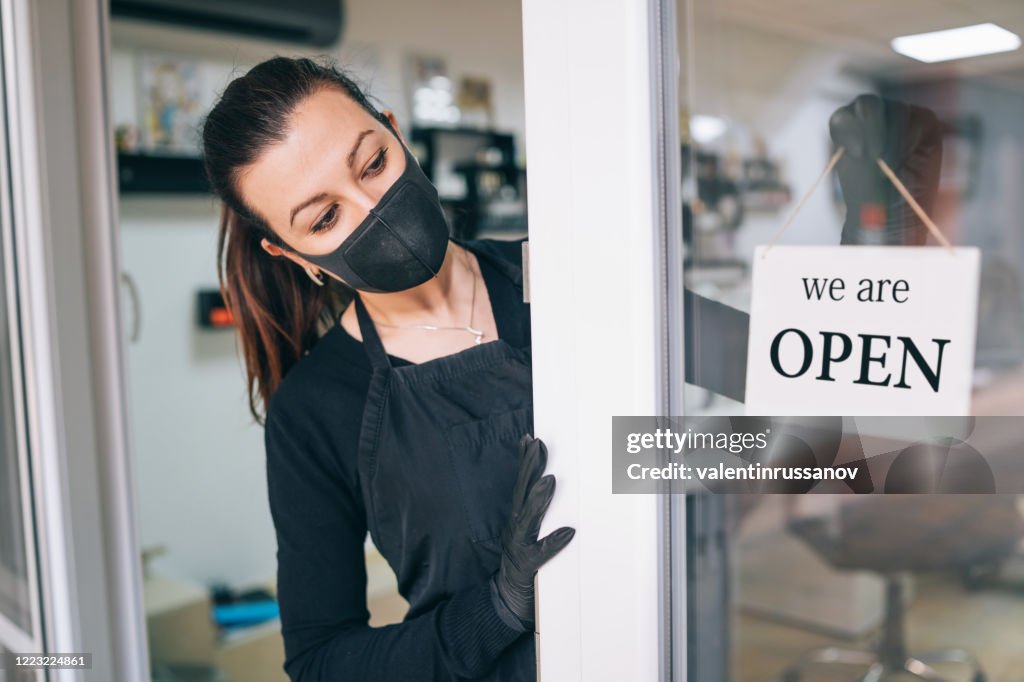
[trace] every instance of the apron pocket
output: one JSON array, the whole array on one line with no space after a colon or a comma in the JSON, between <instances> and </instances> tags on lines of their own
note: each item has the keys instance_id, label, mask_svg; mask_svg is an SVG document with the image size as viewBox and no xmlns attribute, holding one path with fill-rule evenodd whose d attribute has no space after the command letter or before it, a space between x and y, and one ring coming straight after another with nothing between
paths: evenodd
<instances>
[{"instance_id":1,"label":"apron pocket","mask_svg":"<svg viewBox=\"0 0 1024 682\"><path fill-rule=\"evenodd\" d=\"M532 406L502 412L480 419L453 425L447 433L448 451L455 479L465 512L469 538L475 542L500 547L500 536L511 509L511 498L518 471L518 444L523 435L533 431Z\"/></svg>"}]
</instances>

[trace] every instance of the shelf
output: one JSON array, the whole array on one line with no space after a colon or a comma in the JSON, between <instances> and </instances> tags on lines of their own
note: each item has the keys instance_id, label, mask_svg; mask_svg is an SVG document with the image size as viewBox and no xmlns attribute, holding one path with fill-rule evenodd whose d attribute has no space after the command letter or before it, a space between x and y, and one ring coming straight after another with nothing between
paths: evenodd
<instances>
[{"instance_id":1,"label":"shelf","mask_svg":"<svg viewBox=\"0 0 1024 682\"><path fill-rule=\"evenodd\" d=\"M456 126L449 127L443 126L430 126L414 125L413 129L416 134L427 136L440 135L476 136L481 137L504 137L510 135L510 133L486 127Z\"/></svg>"},{"instance_id":2,"label":"shelf","mask_svg":"<svg viewBox=\"0 0 1024 682\"><path fill-rule=\"evenodd\" d=\"M517 173L525 173L525 167L513 162L509 162L493 164L473 161L461 162L454 164L453 171L461 173L500 172L508 174Z\"/></svg>"},{"instance_id":3,"label":"shelf","mask_svg":"<svg viewBox=\"0 0 1024 682\"><path fill-rule=\"evenodd\" d=\"M118 184L120 193L196 194L208 194L210 189L206 179L202 158L198 157L129 153L117 152L118 170Z\"/></svg>"}]
</instances>

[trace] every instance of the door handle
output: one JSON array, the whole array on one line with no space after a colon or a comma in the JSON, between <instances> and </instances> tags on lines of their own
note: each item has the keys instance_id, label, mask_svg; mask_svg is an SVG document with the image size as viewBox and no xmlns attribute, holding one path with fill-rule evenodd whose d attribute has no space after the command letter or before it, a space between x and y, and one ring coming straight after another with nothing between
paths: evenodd
<instances>
[{"instance_id":1,"label":"door handle","mask_svg":"<svg viewBox=\"0 0 1024 682\"><path fill-rule=\"evenodd\" d=\"M128 336L130 343L136 343L140 337L141 329L141 303L137 285L132 277L128 272L121 271L121 280L127 291L131 307L131 318L130 331Z\"/></svg>"}]
</instances>

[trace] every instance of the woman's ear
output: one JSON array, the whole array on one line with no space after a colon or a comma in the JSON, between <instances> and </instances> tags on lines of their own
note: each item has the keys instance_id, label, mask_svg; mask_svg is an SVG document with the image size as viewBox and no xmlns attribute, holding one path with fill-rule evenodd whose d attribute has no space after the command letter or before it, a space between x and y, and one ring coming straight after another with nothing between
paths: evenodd
<instances>
[{"instance_id":1,"label":"woman's ear","mask_svg":"<svg viewBox=\"0 0 1024 682\"><path fill-rule=\"evenodd\" d=\"M261 238L260 244L263 249L269 254L273 256L277 256L284 255L283 251L280 247L276 245L271 243L265 238Z\"/></svg>"},{"instance_id":2,"label":"woman's ear","mask_svg":"<svg viewBox=\"0 0 1024 682\"><path fill-rule=\"evenodd\" d=\"M392 129L398 136L401 142L408 148L409 144L402 133L392 110L388 109L384 109L381 113L386 117Z\"/></svg>"},{"instance_id":3,"label":"woman's ear","mask_svg":"<svg viewBox=\"0 0 1024 682\"><path fill-rule=\"evenodd\" d=\"M284 256L300 267L308 271L315 266L297 254L272 243L270 243L264 236L260 242L262 248L268 253L273 256ZM319 267L316 272L320 272Z\"/></svg>"},{"instance_id":4,"label":"woman's ear","mask_svg":"<svg viewBox=\"0 0 1024 682\"><path fill-rule=\"evenodd\" d=\"M272 256L283 256L291 260L296 263L301 267L305 267L310 264L298 255L277 245L270 242L265 237L260 240L261 247Z\"/></svg>"}]
</instances>

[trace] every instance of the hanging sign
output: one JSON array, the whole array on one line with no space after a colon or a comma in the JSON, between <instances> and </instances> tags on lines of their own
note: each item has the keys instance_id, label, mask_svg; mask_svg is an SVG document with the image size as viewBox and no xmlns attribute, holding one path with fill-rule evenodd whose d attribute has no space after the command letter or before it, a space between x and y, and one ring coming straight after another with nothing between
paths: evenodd
<instances>
[{"instance_id":1,"label":"hanging sign","mask_svg":"<svg viewBox=\"0 0 1024 682\"><path fill-rule=\"evenodd\" d=\"M980 253L974 247L840 246L758 246L754 253L745 403L747 415L969 415L976 335Z\"/></svg>"}]
</instances>

